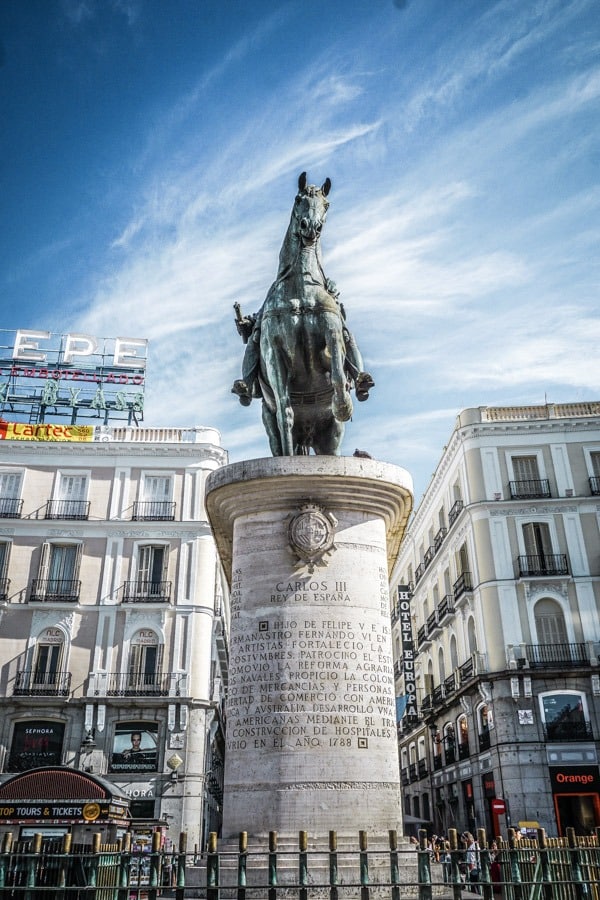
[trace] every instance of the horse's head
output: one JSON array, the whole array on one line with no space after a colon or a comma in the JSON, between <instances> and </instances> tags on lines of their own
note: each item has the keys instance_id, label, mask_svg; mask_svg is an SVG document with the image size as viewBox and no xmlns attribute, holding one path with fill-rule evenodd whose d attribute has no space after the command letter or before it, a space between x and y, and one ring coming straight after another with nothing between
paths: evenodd
<instances>
[{"instance_id":1,"label":"horse's head","mask_svg":"<svg viewBox=\"0 0 600 900\"><path fill-rule=\"evenodd\" d=\"M328 177L320 188L313 185L308 185L306 172L303 172L299 177L297 194L292 215L295 225L295 232L305 245L314 243L319 237L326 218L329 203L327 199L332 183Z\"/></svg>"}]
</instances>

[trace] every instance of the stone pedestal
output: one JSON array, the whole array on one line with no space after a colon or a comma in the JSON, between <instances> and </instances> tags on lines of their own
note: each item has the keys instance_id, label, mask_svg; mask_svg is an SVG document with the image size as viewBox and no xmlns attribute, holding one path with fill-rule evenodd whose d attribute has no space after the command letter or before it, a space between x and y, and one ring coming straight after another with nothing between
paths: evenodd
<instances>
[{"instance_id":1,"label":"stone pedestal","mask_svg":"<svg viewBox=\"0 0 600 900\"><path fill-rule=\"evenodd\" d=\"M380 835L402 827L388 579L412 506L411 479L405 470L370 459L309 456L261 459L230 465L211 474L207 484L207 509L231 589L231 621L223 837L232 837L243 831L259 836L271 831L296 837L299 830L355 836L360 829Z\"/></svg>"}]
</instances>

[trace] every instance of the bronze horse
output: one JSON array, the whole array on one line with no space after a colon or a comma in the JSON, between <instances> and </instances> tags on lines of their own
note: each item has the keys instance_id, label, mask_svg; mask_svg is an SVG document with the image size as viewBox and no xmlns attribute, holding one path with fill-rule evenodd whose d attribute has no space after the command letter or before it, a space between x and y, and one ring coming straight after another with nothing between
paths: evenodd
<instances>
[{"instance_id":1,"label":"bronze horse","mask_svg":"<svg viewBox=\"0 0 600 900\"><path fill-rule=\"evenodd\" d=\"M311 449L317 454L339 455L346 421L351 418L353 409L350 391L354 386L357 399L364 400L374 383L370 375L364 372L362 358L353 337L345 325L345 315L334 284L325 277L321 261L320 236L326 218L331 181L328 177L321 188L307 184L306 173L301 173L289 225L280 251L278 274L267 295L261 311L255 316L243 318L236 303L237 329L247 342L243 366L243 378L234 383L233 391L244 405L248 405L253 396L263 396L262 416L273 456L308 454Z\"/></svg>"}]
</instances>

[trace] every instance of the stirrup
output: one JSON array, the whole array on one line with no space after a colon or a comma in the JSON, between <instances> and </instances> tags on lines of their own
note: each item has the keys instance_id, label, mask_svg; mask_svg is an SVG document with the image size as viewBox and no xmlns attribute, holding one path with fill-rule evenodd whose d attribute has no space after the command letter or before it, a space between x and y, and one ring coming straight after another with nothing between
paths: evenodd
<instances>
[{"instance_id":1,"label":"stirrup","mask_svg":"<svg viewBox=\"0 0 600 900\"><path fill-rule=\"evenodd\" d=\"M250 406L252 398L250 395L247 384L244 380L240 379L235 381L232 387L231 392L238 396L240 404L244 406Z\"/></svg>"}]
</instances>

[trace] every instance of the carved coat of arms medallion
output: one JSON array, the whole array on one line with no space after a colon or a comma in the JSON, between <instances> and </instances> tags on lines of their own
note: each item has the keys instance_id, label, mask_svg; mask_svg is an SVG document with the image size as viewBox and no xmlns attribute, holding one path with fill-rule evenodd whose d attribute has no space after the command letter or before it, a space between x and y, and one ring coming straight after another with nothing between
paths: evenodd
<instances>
[{"instance_id":1,"label":"carved coat of arms medallion","mask_svg":"<svg viewBox=\"0 0 600 900\"><path fill-rule=\"evenodd\" d=\"M288 536L290 548L300 562L307 565L310 573L314 571L315 566L325 566L328 558L335 549L334 543L337 520L333 515L314 503L307 503L302 506L300 510L291 517L288 527Z\"/></svg>"}]
</instances>

